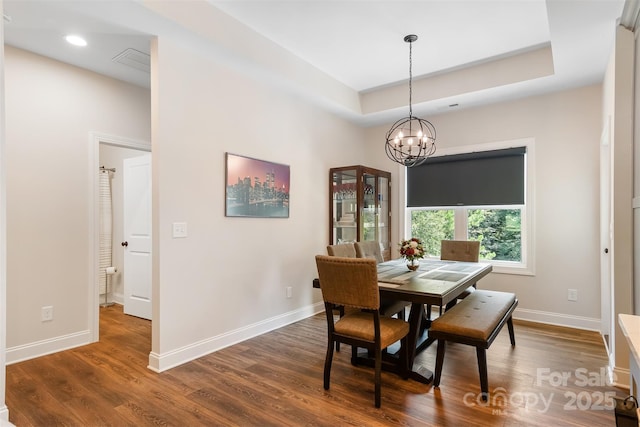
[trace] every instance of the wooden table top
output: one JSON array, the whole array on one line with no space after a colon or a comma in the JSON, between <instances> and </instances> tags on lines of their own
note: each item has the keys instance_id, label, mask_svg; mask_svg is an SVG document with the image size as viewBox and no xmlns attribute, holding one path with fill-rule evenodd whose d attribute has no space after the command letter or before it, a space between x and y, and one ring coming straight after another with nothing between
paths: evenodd
<instances>
[{"instance_id":1,"label":"wooden table top","mask_svg":"<svg viewBox=\"0 0 640 427\"><path fill-rule=\"evenodd\" d=\"M446 261L431 259L422 259L417 271L413 272L407 268L405 260L394 260L385 262L378 265L378 278L381 294L383 296L414 302L436 305L443 305L453 300L468 287L472 285L492 271L492 265L488 263L482 263Z\"/></svg>"},{"instance_id":2,"label":"wooden table top","mask_svg":"<svg viewBox=\"0 0 640 427\"><path fill-rule=\"evenodd\" d=\"M443 306L456 298L467 288L472 285L492 271L492 264L481 262L477 263L467 262L445 261L434 259L426 259L420 260L420 265L417 271L413 272L407 268L405 259L398 259L378 264L378 278L381 296L388 298L411 302ZM318 279L314 279L313 287L320 288Z\"/></svg>"}]
</instances>

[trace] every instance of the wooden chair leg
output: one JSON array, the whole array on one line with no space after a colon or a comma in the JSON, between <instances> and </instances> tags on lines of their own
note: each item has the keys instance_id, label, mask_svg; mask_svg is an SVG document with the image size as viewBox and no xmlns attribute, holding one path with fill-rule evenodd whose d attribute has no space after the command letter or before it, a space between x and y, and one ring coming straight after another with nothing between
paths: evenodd
<instances>
[{"instance_id":1,"label":"wooden chair leg","mask_svg":"<svg viewBox=\"0 0 640 427\"><path fill-rule=\"evenodd\" d=\"M376 348L375 351L375 407L380 409L381 403L381 374L382 356L380 348Z\"/></svg>"},{"instance_id":2,"label":"wooden chair leg","mask_svg":"<svg viewBox=\"0 0 640 427\"><path fill-rule=\"evenodd\" d=\"M408 366L409 362L409 358L408 356L409 352L408 347L408 336L406 336L401 339L401 345L399 359L400 357L401 369L402 369L401 374L402 378L405 380L409 378L409 373L412 367Z\"/></svg>"},{"instance_id":3,"label":"wooden chair leg","mask_svg":"<svg viewBox=\"0 0 640 427\"><path fill-rule=\"evenodd\" d=\"M482 399L483 401L487 401L488 397L488 378L486 356L486 349L480 347L476 347L477 358L479 370Z\"/></svg>"},{"instance_id":4,"label":"wooden chair leg","mask_svg":"<svg viewBox=\"0 0 640 427\"><path fill-rule=\"evenodd\" d=\"M434 376L434 387L438 387L440 382L443 365L445 350L445 345L446 341L440 338L437 343L437 347L436 364Z\"/></svg>"},{"instance_id":5,"label":"wooden chair leg","mask_svg":"<svg viewBox=\"0 0 640 427\"><path fill-rule=\"evenodd\" d=\"M422 307L420 316L422 316L422 319L420 323L420 333L422 333L429 328L431 323L430 314L427 314L427 311L424 304L422 304ZM430 309L430 306L426 306L429 307Z\"/></svg>"},{"instance_id":6,"label":"wooden chair leg","mask_svg":"<svg viewBox=\"0 0 640 427\"><path fill-rule=\"evenodd\" d=\"M357 366L357 355L358 351L357 347L352 345L351 348L352 348L351 363L353 366Z\"/></svg>"},{"instance_id":7,"label":"wooden chair leg","mask_svg":"<svg viewBox=\"0 0 640 427\"><path fill-rule=\"evenodd\" d=\"M344 317L345 313L345 307L343 306L339 306L338 309L340 318ZM339 352L340 350L340 342L338 341L336 341L335 346L335 350Z\"/></svg>"},{"instance_id":8,"label":"wooden chair leg","mask_svg":"<svg viewBox=\"0 0 640 427\"><path fill-rule=\"evenodd\" d=\"M513 322L511 315L507 321L507 323L510 339L511 345L514 346L515 346L515 337L513 323Z\"/></svg>"},{"instance_id":9,"label":"wooden chair leg","mask_svg":"<svg viewBox=\"0 0 640 427\"><path fill-rule=\"evenodd\" d=\"M330 375L334 346L334 342L330 337L328 343L324 369L324 389L327 390L329 389L330 379Z\"/></svg>"}]
</instances>

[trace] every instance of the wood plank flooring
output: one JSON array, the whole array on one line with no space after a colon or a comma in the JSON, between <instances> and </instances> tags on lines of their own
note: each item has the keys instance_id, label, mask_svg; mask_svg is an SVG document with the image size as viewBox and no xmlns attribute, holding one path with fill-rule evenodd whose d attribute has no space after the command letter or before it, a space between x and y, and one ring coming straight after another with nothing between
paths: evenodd
<instances>
[{"instance_id":1,"label":"wood plank flooring","mask_svg":"<svg viewBox=\"0 0 640 427\"><path fill-rule=\"evenodd\" d=\"M348 345L335 355L329 392L323 389L323 368L326 345L326 319L321 314L233 346L159 374L147 369L151 330L150 322L123 314L120 305L100 309L101 342L8 366L6 396L11 421L19 427L40 426L368 426L615 426L613 411L606 409L607 396L625 396L627 391L608 386L603 375L606 357L601 337L596 333L515 321L516 347L511 348L506 327L488 351L489 391L494 393L487 404L477 400L480 392L475 349L468 346L451 344L447 348L440 389L384 373L382 379L382 408L374 408L372 369L351 366ZM431 369L435 366L436 344L418 356L417 361Z\"/></svg>"}]
</instances>

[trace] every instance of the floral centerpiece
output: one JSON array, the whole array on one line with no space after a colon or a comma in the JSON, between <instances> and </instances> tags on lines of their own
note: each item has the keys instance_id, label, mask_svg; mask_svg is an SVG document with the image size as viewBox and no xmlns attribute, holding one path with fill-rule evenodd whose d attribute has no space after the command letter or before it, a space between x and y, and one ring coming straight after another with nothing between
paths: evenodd
<instances>
[{"instance_id":1,"label":"floral centerpiece","mask_svg":"<svg viewBox=\"0 0 640 427\"><path fill-rule=\"evenodd\" d=\"M414 237L407 240L403 240L400 244L400 255L408 261L407 266L410 270L415 271L418 267L418 260L424 257L425 253L423 245L420 239Z\"/></svg>"}]
</instances>

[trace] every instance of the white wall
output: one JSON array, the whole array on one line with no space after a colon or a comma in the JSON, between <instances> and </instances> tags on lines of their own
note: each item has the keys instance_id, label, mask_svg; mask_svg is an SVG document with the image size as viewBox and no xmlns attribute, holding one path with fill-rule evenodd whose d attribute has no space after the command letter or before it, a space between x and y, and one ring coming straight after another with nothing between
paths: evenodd
<instances>
[{"instance_id":1,"label":"white wall","mask_svg":"<svg viewBox=\"0 0 640 427\"><path fill-rule=\"evenodd\" d=\"M6 323L7 319L6 314L6 164L5 113L5 102L4 97L0 97L0 424L3 420L8 422L8 409L5 402L6 390L6 370L5 366L6 362ZM4 93L5 82L4 73L4 43L3 39L4 33L3 29L4 25L4 19L0 23L0 93ZM3 1L0 0L0 12L3 12Z\"/></svg>"},{"instance_id":2,"label":"white wall","mask_svg":"<svg viewBox=\"0 0 640 427\"><path fill-rule=\"evenodd\" d=\"M94 131L150 141L150 91L5 45L7 178L7 276L7 360L11 362L90 341L90 320L87 314L92 278L90 254L93 222L90 176L90 132ZM42 306L54 306L54 321L41 323L40 316Z\"/></svg>"},{"instance_id":3,"label":"white wall","mask_svg":"<svg viewBox=\"0 0 640 427\"><path fill-rule=\"evenodd\" d=\"M634 34L634 51L635 55L634 74L634 168L634 201L633 205L634 209L634 267L634 314L640 315L640 43L638 40L638 29Z\"/></svg>"},{"instance_id":4,"label":"white wall","mask_svg":"<svg viewBox=\"0 0 640 427\"><path fill-rule=\"evenodd\" d=\"M112 196L112 213L113 217L112 228L113 232L112 263L118 270L116 274L110 276L110 288L108 297L108 301L116 302L120 304L124 303L123 275L124 273L124 251L120 243L124 241L123 216L123 160L128 158L137 157L146 154L146 151L105 144L100 144L99 151L100 166L107 168L115 168L116 172L111 174ZM100 294L100 301L104 302L104 295Z\"/></svg>"},{"instance_id":5,"label":"white wall","mask_svg":"<svg viewBox=\"0 0 640 427\"><path fill-rule=\"evenodd\" d=\"M535 181L535 276L514 275L493 273L479 283L479 287L516 293L520 302L515 317L551 323L597 330L599 326L600 307L599 254L599 145L601 130L601 85L584 88L479 108L459 111L426 118L434 123L438 133L438 145L441 149L525 138L535 138L535 169L532 176ZM367 130L367 141L380 140L387 127L380 127ZM567 300L567 288L578 289L578 302L572 302ZM384 150L376 145L378 156L385 157ZM397 182L398 170L393 178Z\"/></svg>"},{"instance_id":6,"label":"white wall","mask_svg":"<svg viewBox=\"0 0 640 427\"><path fill-rule=\"evenodd\" d=\"M154 236L154 288L159 294L154 304L153 343L150 367L162 370L247 337L301 318L320 308L320 293L311 286L316 273L314 254L325 253L328 242L328 172L330 167L360 162L364 131L305 102L231 70L222 65L168 39L161 38L153 45L152 85ZM228 218L224 215L225 183L225 152L291 165L290 217L286 219ZM171 239L172 222L187 222L189 236L185 239ZM284 297L287 286L294 288L291 300Z\"/></svg>"}]
</instances>

